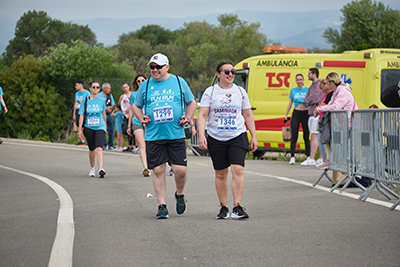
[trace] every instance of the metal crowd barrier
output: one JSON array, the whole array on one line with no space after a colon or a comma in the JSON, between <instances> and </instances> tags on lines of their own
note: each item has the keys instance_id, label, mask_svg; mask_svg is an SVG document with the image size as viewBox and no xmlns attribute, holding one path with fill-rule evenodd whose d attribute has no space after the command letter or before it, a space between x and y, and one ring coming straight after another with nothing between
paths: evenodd
<instances>
[{"instance_id":1,"label":"metal crowd barrier","mask_svg":"<svg viewBox=\"0 0 400 267\"><path fill-rule=\"evenodd\" d=\"M336 111L331 111L331 146L329 156L330 165L329 169L335 171L341 172L346 174L343 178L332 187L331 192L332 192L336 189L348 178L348 180L340 191L341 192L347 188L352 182L365 192L366 189L360 184L359 184L355 178L352 162L351 131L350 112L346 110L338 110Z\"/></svg>"},{"instance_id":2,"label":"metal crowd barrier","mask_svg":"<svg viewBox=\"0 0 400 267\"><path fill-rule=\"evenodd\" d=\"M349 179L340 191L341 193L352 182L365 192L358 198L364 202L375 188L387 198L392 200L391 195L399 199L391 208L393 211L400 202L400 197L387 186L390 185L394 186L400 184L400 109L369 109L365 110L353 110L350 117L350 111L331 111L331 133L330 166L328 170L339 171L347 174L330 190L333 191L348 178ZM355 179L356 175L370 178L374 181L367 190ZM321 180L324 175L327 175L327 170L325 170L316 181L314 186Z\"/></svg>"},{"instance_id":3,"label":"metal crowd barrier","mask_svg":"<svg viewBox=\"0 0 400 267\"><path fill-rule=\"evenodd\" d=\"M370 187L358 198L364 202L375 188L387 198L392 199L389 194L399 199L399 196L388 187L388 185L400 184L400 178L399 174L400 170L399 143L400 139L399 132L399 121L400 109L372 109L368 110L355 110L352 114L352 130L354 162L355 170L355 175L358 175L372 178L373 182ZM392 211L400 202L400 199L391 208Z\"/></svg>"}]
</instances>

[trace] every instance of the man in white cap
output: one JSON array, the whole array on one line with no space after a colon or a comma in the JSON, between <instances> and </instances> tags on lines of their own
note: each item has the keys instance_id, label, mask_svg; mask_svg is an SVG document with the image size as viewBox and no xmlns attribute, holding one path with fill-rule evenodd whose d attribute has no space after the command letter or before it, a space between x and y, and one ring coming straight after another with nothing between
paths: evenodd
<instances>
[{"instance_id":1,"label":"man in white cap","mask_svg":"<svg viewBox=\"0 0 400 267\"><path fill-rule=\"evenodd\" d=\"M138 90L133 107L134 114L145 127L145 135L147 159L149 169L153 169L153 184L159 206L158 207L157 219L165 219L169 217L166 201L166 162L170 163L174 172L176 187L175 197L176 199L176 210L178 214L183 214L186 210L186 202L184 196L184 189L187 178L187 168L186 145L185 139L184 126L188 126L196 108L196 104L193 94L184 79L175 75L167 73L170 67L168 58L164 55L159 53L152 56L148 64L150 68L152 77L141 84Z\"/></svg>"}]
</instances>

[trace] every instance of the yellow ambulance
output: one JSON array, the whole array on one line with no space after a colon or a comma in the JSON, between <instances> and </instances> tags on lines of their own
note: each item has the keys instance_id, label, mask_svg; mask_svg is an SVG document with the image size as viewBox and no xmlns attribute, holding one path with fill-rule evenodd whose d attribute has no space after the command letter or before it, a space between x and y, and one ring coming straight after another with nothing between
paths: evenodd
<instances>
[{"instance_id":1,"label":"yellow ambulance","mask_svg":"<svg viewBox=\"0 0 400 267\"><path fill-rule=\"evenodd\" d=\"M335 72L340 74L343 82L349 84L358 106L360 109L394 107L400 107L400 49L371 49L360 51L347 51L341 54L313 54L302 48L279 46L267 46L263 49L265 54L244 59L235 66L236 71L235 82L247 90L255 120L259 150L254 154L259 157L266 151L289 151L291 142L283 142L281 127L285 126L284 117L289 100L290 89L296 87L295 76L300 73L305 77L305 86L309 87L312 82L307 80L309 69L315 67L319 69L319 78L325 78L328 73ZM302 134L300 132L297 144L296 151L305 151Z\"/></svg>"}]
</instances>

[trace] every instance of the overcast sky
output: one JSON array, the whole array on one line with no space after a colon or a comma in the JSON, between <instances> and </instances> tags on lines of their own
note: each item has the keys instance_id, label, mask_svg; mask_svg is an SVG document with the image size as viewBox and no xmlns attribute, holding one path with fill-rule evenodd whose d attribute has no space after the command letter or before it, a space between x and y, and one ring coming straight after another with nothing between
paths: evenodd
<instances>
[{"instance_id":1,"label":"overcast sky","mask_svg":"<svg viewBox=\"0 0 400 267\"><path fill-rule=\"evenodd\" d=\"M72 0L0 0L0 21L5 20L18 20L27 10L44 10L51 18L55 18L65 22L84 18L88 19L97 18L130 18L153 17L186 17L204 15L218 13L230 13L237 10L278 11L293 11L341 9L350 0L336 0L332 1L320 0L251 0L224 0L220 1L210 0L169 0L165 1L157 0ZM394 8L399 6L399 0L383 0L382 2Z\"/></svg>"}]
</instances>

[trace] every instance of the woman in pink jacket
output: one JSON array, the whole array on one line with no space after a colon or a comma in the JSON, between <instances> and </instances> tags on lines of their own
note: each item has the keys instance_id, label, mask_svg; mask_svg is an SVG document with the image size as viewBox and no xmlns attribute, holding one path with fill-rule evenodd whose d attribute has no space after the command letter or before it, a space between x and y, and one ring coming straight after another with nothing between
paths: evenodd
<instances>
[{"instance_id":1,"label":"woman in pink jacket","mask_svg":"<svg viewBox=\"0 0 400 267\"><path fill-rule=\"evenodd\" d=\"M332 72L327 75L326 79L328 83L329 88L334 92L330 101L327 105L321 105L315 108L314 112L314 116L317 116L320 112L324 112L334 110L347 110L351 111L358 108L353 96L352 96L350 87L348 85L341 82L341 78L339 74L335 72ZM324 169L329 168L329 160L326 160L324 163L318 166L319 169ZM328 148L325 146L327 156L329 153L329 145Z\"/></svg>"}]
</instances>

